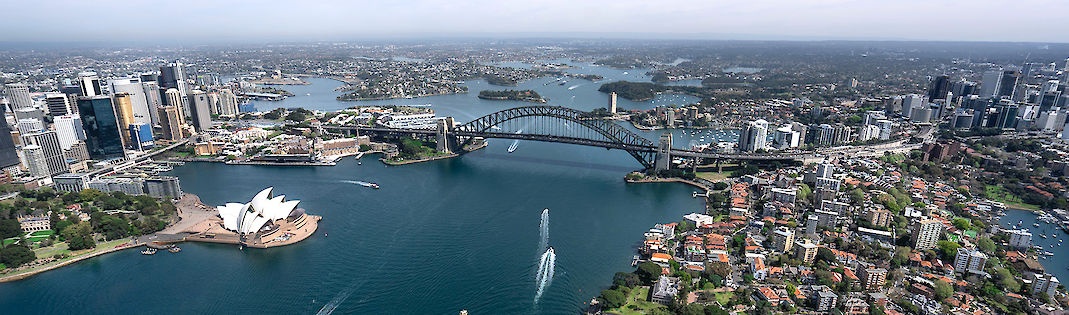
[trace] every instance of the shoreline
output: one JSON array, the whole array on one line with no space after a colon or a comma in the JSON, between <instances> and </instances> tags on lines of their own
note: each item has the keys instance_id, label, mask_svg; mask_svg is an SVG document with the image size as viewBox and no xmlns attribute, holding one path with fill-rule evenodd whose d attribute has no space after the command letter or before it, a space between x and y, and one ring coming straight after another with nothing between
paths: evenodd
<instances>
[{"instance_id":1,"label":"shoreline","mask_svg":"<svg viewBox=\"0 0 1069 315\"><path fill-rule=\"evenodd\" d=\"M54 264L42 268L0 277L0 283L16 281L25 279L42 273L60 268L78 262L103 255L120 251L127 249L136 248L147 245L146 244L135 240L133 244L122 246L124 243L106 250L97 252L95 249L80 256L74 256L70 257L66 260L60 260L55 262L51 262L48 264Z\"/></svg>"},{"instance_id":2,"label":"shoreline","mask_svg":"<svg viewBox=\"0 0 1069 315\"><path fill-rule=\"evenodd\" d=\"M626 179L625 177L625 182L630 183L681 183L689 185L693 187L698 188L708 193L712 191L712 189L703 185L696 181L688 180L680 178L646 178L634 180L635 179Z\"/></svg>"}]
</instances>

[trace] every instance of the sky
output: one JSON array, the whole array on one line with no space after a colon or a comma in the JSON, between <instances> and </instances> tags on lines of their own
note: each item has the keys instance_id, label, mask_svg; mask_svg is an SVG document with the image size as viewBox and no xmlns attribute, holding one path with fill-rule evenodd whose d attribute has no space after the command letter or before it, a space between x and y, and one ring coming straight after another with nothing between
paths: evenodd
<instances>
[{"instance_id":1,"label":"sky","mask_svg":"<svg viewBox=\"0 0 1069 315\"><path fill-rule=\"evenodd\" d=\"M393 38L488 37L508 38L537 37L566 37L824 40L895 40L1069 42L1069 1L1061 0L649 0L311 0L179 0L175 1L111 0L2 0L4 12L0 12L1 41L54 42L77 41L239 41L348 40Z\"/></svg>"}]
</instances>

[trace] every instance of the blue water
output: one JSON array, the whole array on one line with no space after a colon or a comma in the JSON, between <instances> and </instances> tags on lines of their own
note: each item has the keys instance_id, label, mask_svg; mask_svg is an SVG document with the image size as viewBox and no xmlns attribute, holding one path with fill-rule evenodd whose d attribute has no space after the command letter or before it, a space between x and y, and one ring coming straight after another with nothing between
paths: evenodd
<instances>
[{"instance_id":1,"label":"blue water","mask_svg":"<svg viewBox=\"0 0 1069 315\"><path fill-rule=\"evenodd\" d=\"M1030 211L1022 210L1010 210L1008 209L1000 220L1000 226L1005 229L1013 229L1019 221L1023 223L1019 226L1023 229L1028 229L1033 235L1032 243L1043 247L1043 251L1050 251L1055 255L1037 260L1043 265L1046 271L1054 275L1060 279L1069 279L1069 269L1065 269L1069 264L1069 245L1060 245L1059 239L1069 243L1069 235L1058 228L1057 224L1050 224L1036 220L1037 216ZM1039 234L1044 234L1048 236L1045 240ZM1032 225L1036 223L1040 224L1038 228Z\"/></svg>"}]
</instances>

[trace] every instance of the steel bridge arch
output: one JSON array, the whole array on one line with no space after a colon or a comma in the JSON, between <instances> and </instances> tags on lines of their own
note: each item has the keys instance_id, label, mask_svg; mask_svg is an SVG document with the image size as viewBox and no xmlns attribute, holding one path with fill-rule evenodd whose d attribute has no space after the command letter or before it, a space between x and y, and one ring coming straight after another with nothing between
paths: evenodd
<instances>
[{"instance_id":1,"label":"steel bridge arch","mask_svg":"<svg viewBox=\"0 0 1069 315\"><path fill-rule=\"evenodd\" d=\"M527 117L544 117L561 119L572 122L594 131L609 140L609 142L598 139L577 138L564 135L537 134L533 136L544 136L560 142L591 145L603 147L610 149L620 149L626 151L646 168L653 168L656 155L657 145L652 141L620 126L612 121L594 118L587 112L559 106L524 106L494 112L460 125L455 126L454 131L457 135L498 134L504 138L514 138L505 133L496 133L491 131L492 128L506 122ZM571 141L558 141L564 138ZM539 141L538 137L529 139ZM464 144L470 143L470 137Z\"/></svg>"}]
</instances>

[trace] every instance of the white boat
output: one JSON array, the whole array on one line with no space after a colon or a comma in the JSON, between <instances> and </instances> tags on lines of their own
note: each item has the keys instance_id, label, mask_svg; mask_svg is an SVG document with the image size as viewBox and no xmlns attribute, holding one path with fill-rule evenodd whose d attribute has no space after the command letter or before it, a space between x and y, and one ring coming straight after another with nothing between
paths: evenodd
<instances>
[{"instance_id":1,"label":"white boat","mask_svg":"<svg viewBox=\"0 0 1069 315\"><path fill-rule=\"evenodd\" d=\"M514 140L514 141L509 147L507 151L508 153L512 153L517 149L518 145L518 140Z\"/></svg>"},{"instance_id":2,"label":"white boat","mask_svg":"<svg viewBox=\"0 0 1069 315\"><path fill-rule=\"evenodd\" d=\"M371 188L378 189L380 188L378 184L368 182L360 181L356 181L353 183L355 183L362 186Z\"/></svg>"}]
</instances>

